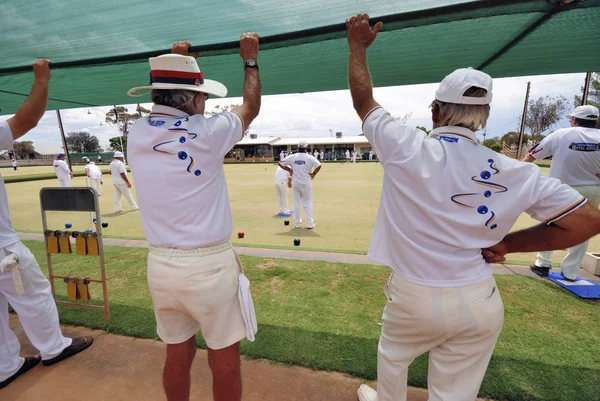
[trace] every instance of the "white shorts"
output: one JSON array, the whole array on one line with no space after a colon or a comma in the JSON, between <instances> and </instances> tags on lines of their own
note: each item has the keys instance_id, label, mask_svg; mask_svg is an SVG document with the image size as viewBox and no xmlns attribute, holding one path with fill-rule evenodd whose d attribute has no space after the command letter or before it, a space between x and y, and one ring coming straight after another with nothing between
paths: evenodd
<instances>
[{"instance_id":1,"label":"white shorts","mask_svg":"<svg viewBox=\"0 0 600 401\"><path fill-rule=\"evenodd\" d=\"M238 297L239 275L241 267L238 263L235 253L229 242L216 246L191 250L172 249L151 247L148 258L148 282L153 302L157 325L157 333L163 342L170 344L182 344L201 330L208 347L215 350L222 349L232 345L246 337L246 329Z\"/></svg>"}]
</instances>

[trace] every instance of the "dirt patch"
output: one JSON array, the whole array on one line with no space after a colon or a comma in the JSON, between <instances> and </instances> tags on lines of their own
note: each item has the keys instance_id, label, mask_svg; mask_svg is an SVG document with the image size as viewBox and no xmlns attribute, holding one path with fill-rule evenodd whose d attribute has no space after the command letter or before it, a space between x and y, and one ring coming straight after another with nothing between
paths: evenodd
<instances>
[{"instance_id":1,"label":"dirt patch","mask_svg":"<svg viewBox=\"0 0 600 401\"><path fill-rule=\"evenodd\" d=\"M266 286L266 290L271 293L275 294L279 293L284 283L285 282L278 277L276 276L269 280Z\"/></svg>"},{"instance_id":2,"label":"dirt patch","mask_svg":"<svg viewBox=\"0 0 600 401\"><path fill-rule=\"evenodd\" d=\"M267 259L265 263L260 264L256 264L256 267L262 270L265 270L274 267L278 266L278 263L273 260L269 259Z\"/></svg>"}]
</instances>

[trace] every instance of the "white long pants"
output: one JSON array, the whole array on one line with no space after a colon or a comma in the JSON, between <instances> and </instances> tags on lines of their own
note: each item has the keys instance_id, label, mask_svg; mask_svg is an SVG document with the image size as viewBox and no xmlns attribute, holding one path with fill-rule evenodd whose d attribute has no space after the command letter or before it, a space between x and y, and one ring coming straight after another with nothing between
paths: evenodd
<instances>
[{"instance_id":1,"label":"white long pants","mask_svg":"<svg viewBox=\"0 0 600 401\"><path fill-rule=\"evenodd\" d=\"M301 212L301 207L303 208L306 216L306 224L308 228L314 225L313 217L312 212L312 203L313 199L312 186L310 183L306 184L301 184L293 183L293 187L292 190L294 203L295 215L295 221L296 225L300 225L302 223Z\"/></svg>"},{"instance_id":2,"label":"white long pants","mask_svg":"<svg viewBox=\"0 0 600 401\"><path fill-rule=\"evenodd\" d=\"M288 204L288 190L287 181L275 181L274 186L275 184L275 190L278 201L279 213L289 213Z\"/></svg>"},{"instance_id":3,"label":"white long pants","mask_svg":"<svg viewBox=\"0 0 600 401\"><path fill-rule=\"evenodd\" d=\"M8 303L15 310L19 317L20 322L31 344L40 351L42 359L49 359L58 355L67 347L71 345L72 340L63 336L60 329L58 314L55 302L52 296L50 284L42 272L32 253L20 241L3 249L0 248L0 260L10 253L16 254L19 259L19 270L23 287L25 293L18 295L12 276L12 268L7 268L0 275L0 381L4 381L18 371L24 363L24 359L19 357L20 347L18 339L9 327Z\"/></svg>"},{"instance_id":4,"label":"white long pants","mask_svg":"<svg viewBox=\"0 0 600 401\"><path fill-rule=\"evenodd\" d=\"M59 187L70 187L71 185L71 179L69 178L65 179L59 179Z\"/></svg>"},{"instance_id":5,"label":"white long pants","mask_svg":"<svg viewBox=\"0 0 600 401\"><path fill-rule=\"evenodd\" d=\"M122 184L113 184L115 188L114 196L115 212L121 211L121 195L125 196L125 197L128 202L131 209L137 209L138 207L133 198L130 189L126 183Z\"/></svg>"},{"instance_id":6,"label":"white long pants","mask_svg":"<svg viewBox=\"0 0 600 401\"><path fill-rule=\"evenodd\" d=\"M568 252L561 264L561 269L562 273L566 278L575 279L579 274L579 270L587 251L589 241L585 241L585 242L568 249ZM595 185L591 186L573 186L573 188L586 197L591 204L597 207L600 205L600 185ZM553 251L546 251L537 253L535 265L541 267L552 267L552 261Z\"/></svg>"},{"instance_id":7,"label":"white long pants","mask_svg":"<svg viewBox=\"0 0 600 401\"><path fill-rule=\"evenodd\" d=\"M407 282L394 273L384 288L388 301L383 313L383 326L378 348L378 401L407 401L407 374L409 365L420 355L429 351L429 368L428 379L429 401L473 401L476 397L503 324L504 307L493 277L474 285L450 288L425 287Z\"/></svg>"},{"instance_id":8,"label":"white long pants","mask_svg":"<svg viewBox=\"0 0 600 401\"><path fill-rule=\"evenodd\" d=\"M95 179L89 178L90 182L90 186L99 194L97 195L102 195L102 188L101 179Z\"/></svg>"}]
</instances>

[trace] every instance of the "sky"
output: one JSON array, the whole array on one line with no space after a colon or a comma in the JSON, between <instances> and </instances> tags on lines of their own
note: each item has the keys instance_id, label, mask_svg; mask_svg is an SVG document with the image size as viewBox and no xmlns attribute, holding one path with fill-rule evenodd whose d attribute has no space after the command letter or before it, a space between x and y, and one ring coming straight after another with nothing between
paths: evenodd
<instances>
[{"instance_id":1,"label":"sky","mask_svg":"<svg viewBox=\"0 0 600 401\"><path fill-rule=\"evenodd\" d=\"M342 132L344 136L361 135L361 122L353 110L349 90L334 91L283 95L263 96L260 114L250 127L260 137L278 136L283 137L330 136L332 132ZM494 84L490 118L486 132L488 138L501 136L510 131L519 131L519 118L522 113L527 82L531 82L531 99L543 96L565 96L571 106L574 95L580 94L585 78L585 73L495 79ZM433 99L438 84L429 84L375 88L374 93L375 100L396 117L407 117L406 124L414 126L420 125L430 129L432 125L429 105ZM118 135L117 131L104 122L105 115L113 106L102 107L60 110L65 133L87 131L99 138L101 146L108 147L110 138ZM55 111L47 111L37 127L20 139L32 141L35 146L50 148L62 145ZM207 100L207 110L213 109L216 105L241 104L242 98L211 99ZM569 122L566 118L555 125L553 129L567 127ZM126 105L131 112L135 110L136 104ZM483 131L478 131L478 138L483 139ZM150 108L151 104L142 103L143 107ZM3 115L0 120L11 117Z\"/></svg>"}]
</instances>

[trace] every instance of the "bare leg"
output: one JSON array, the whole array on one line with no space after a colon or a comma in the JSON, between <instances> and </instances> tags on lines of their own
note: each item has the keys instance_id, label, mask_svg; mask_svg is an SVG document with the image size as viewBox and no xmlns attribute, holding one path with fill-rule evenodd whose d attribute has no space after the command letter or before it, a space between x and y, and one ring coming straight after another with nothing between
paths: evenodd
<instances>
[{"instance_id":1,"label":"bare leg","mask_svg":"<svg viewBox=\"0 0 600 401\"><path fill-rule=\"evenodd\" d=\"M190 389L190 373L191 367L196 351L195 335L183 343L167 345L167 356L163 376L163 385L168 401L189 401Z\"/></svg>"},{"instance_id":2,"label":"bare leg","mask_svg":"<svg viewBox=\"0 0 600 401\"><path fill-rule=\"evenodd\" d=\"M240 362L239 346L239 342L223 349L217 350L208 349L208 357L209 363L213 376L213 391L214 401L241 401L242 388Z\"/></svg>"}]
</instances>

